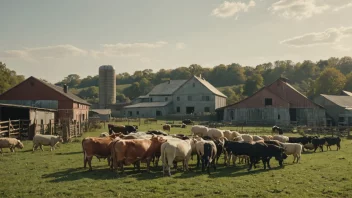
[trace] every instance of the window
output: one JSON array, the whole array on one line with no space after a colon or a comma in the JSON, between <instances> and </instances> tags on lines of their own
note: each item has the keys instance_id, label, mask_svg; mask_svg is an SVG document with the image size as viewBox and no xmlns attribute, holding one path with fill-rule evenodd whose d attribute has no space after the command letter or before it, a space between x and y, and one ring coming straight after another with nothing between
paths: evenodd
<instances>
[{"instance_id":1,"label":"window","mask_svg":"<svg viewBox=\"0 0 352 198\"><path fill-rule=\"evenodd\" d=\"M128 115L131 116L132 116L132 111L128 111Z\"/></svg>"},{"instance_id":2,"label":"window","mask_svg":"<svg viewBox=\"0 0 352 198\"><path fill-rule=\"evenodd\" d=\"M278 114L278 120L280 120L280 114Z\"/></svg>"},{"instance_id":3,"label":"window","mask_svg":"<svg viewBox=\"0 0 352 198\"><path fill-rule=\"evenodd\" d=\"M139 115L139 111L136 111L136 115Z\"/></svg>"},{"instance_id":4,"label":"window","mask_svg":"<svg viewBox=\"0 0 352 198\"><path fill-rule=\"evenodd\" d=\"M153 100L154 99L150 98L150 102L153 102Z\"/></svg>"},{"instance_id":5,"label":"window","mask_svg":"<svg viewBox=\"0 0 352 198\"><path fill-rule=\"evenodd\" d=\"M177 107L176 110L177 113L180 113L180 107Z\"/></svg>"},{"instance_id":6,"label":"window","mask_svg":"<svg viewBox=\"0 0 352 198\"><path fill-rule=\"evenodd\" d=\"M205 101L210 101L210 97L209 96L205 96Z\"/></svg>"},{"instance_id":7,"label":"window","mask_svg":"<svg viewBox=\"0 0 352 198\"><path fill-rule=\"evenodd\" d=\"M165 97L165 101L168 101L168 97Z\"/></svg>"},{"instance_id":8,"label":"window","mask_svg":"<svg viewBox=\"0 0 352 198\"><path fill-rule=\"evenodd\" d=\"M210 108L209 107L205 107L204 110L204 112L210 112Z\"/></svg>"},{"instance_id":9,"label":"window","mask_svg":"<svg viewBox=\"0 0 352 198\"><path fill-rule=\"evenodd\" d=\"M265 98L265 106L272 106L272 98Z\"/></svg>"},{"instance_id":10,"label":"window","mask_svg":"<svg viewBox=\"0 0 352 198\"><path fill-rule=\"evenodd\" d=\"M188 101L192 101L192 96L188 96Z\"/></svg>"},{"instance_id":11,"label":"window","mask_svg":"<svg viewBox=\"0 0 352 198\"><path fill-rule=\"evenodd\" d=\"M231 120L234 120L234 111L232 111L230 112Z\"/></svg>"},{"instance_id":12,"label":"window","mask_svg":"<svg viewBox=\"0 0 352 198\"><path fill-rule=\"evenodd\" d=\"M180 101L180 97L177 97L177 101Z\"/></svg>"}]
</instances>

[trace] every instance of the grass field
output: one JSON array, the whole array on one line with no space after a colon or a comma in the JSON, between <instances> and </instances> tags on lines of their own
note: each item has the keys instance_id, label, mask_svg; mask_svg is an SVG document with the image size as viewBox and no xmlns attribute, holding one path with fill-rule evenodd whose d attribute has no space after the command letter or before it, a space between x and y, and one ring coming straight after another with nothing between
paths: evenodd
<instances>
[{"instance_id":1,"label":"grass field","mask_svg":"<svg viewBox=\"0 0 352 198\"><path fill-rule=\"evenodd\" d=\"M132 167L127 167L125 175L119 175L109 170L106 161L99 162L95 157L92 162L93 168L92 173L83 168L83 157L80 138L70 143L64 144L51 153L49 147L44 147L45 151L31 152L32 143L24 140L25 148L14 153L10 153L7 148L0 158L0 197L127 197L351 197L352 181L351 167L352 145L350 140L343 139L341 151L335 151L336 147L332 146L333 151L327 151L314 153L310 152L304 153L299 164L292 164L293 159L291 155L285 162L285 167L281 169L275 160L271 160L272 170L268 171L262 170L262 165L250 172L242 165L227 167L223 166L223 157L217 170L210 175L194 169L195 161L190 161L192 172L173 171L172 177L162 177L161 168L153 168L151 173L145 173L145 163L140 173L132 171ZM140 131L153 128L160 129L160 124L156 125L141 125ZM172 133L180 133L189 134L189 129L172 129ZM87 133L83 136L97 136L101 132L106 130L102 129L97 131Z\"/></svg>"}]
</instances>

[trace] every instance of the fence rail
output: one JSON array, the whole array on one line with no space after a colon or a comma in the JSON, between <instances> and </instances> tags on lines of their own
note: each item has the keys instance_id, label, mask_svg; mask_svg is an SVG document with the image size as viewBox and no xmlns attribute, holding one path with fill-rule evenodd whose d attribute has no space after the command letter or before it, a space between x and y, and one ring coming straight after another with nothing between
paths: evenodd
<instances>
[{"instance_id":1,"label":"fence rail","mask_svg":"<svg viewBox=\"0 0 352 198\"><path fill-rule=\"evenodd\" d=\"M0 137L15 137L21 139L22 139L28 135L29 129L27 126L28 126L30 121L28 120L9 120L7 121L1 121L0 124Z\"/></svg>"}]
</instances>

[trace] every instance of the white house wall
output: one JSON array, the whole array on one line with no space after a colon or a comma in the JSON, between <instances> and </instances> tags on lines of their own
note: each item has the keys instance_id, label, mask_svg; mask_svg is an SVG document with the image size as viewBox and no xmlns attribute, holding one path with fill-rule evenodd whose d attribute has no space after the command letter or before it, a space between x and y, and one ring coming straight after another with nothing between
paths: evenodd
<instances>
[{"instance_id":1,"label":"white house wall","mask_svg":"<svg viewBox=\"0 0 352 198\"><path fill-rule=\"evenodd\" d=\"M197 113L204 112L206 107L209 107L210 112L214 112L216 108L215 102L217 96L216 96L207 88L197 80L195 79L191 79L186 83L178 90L175 92L172 98L173 102L173 113L176 114L186 114L186 107L194 107L194 113ZM209 101L205 101L203 100L203 96L209 96ZM192 101L188 100L188 96L192 96ZM177 112L177 107L180 107L180 112ZM179 102L177 99L179 96Z\"/></svg>"}]
</instances>

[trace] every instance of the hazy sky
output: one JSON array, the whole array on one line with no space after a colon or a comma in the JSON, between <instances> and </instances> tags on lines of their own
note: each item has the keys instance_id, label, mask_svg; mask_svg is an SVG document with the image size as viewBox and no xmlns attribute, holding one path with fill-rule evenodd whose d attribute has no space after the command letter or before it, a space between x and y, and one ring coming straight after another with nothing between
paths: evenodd
<instances>
[{"instance_id":1,"label":"hazy sky","mask_svg":"<svg viewBox=\"0 0 352 198\"><path fill-rule=\"evenodd\" d=\"M264 62L289 59L296 62L309 59L314 61L331 57L351 56L352 36L352 0L243 0L239 1L207 0L124 0L106 0L102 1L90 0L30 0L0 0L0 61L5 62L8 67L27 77L34 76L55 82L74 72L82 77L97 75L99 65L109 64L114 66L117 73L128 72L150 68L156 71L162 68L175 68L196 63L208 68L221 64L238 63L244 65L254 66Z\"/></svg>"}]
</instances>

